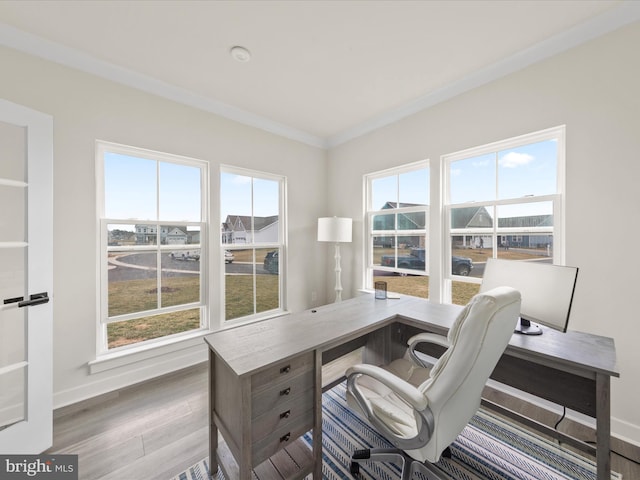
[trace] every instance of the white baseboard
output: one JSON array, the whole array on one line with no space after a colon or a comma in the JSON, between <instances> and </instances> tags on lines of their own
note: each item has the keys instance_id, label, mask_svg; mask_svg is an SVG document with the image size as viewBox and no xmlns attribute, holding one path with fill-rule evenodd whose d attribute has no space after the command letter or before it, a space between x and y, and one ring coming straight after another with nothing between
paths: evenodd
<instances>
[{"instance_id":1,"label":"white baseboard","mask_svg":"<svg viewBox=\"0 0 640 480\"><path fill-rule=\"evenodd\" d=\"M53 404L55 409L70 405L138 383L207 361L208 357L208 350L203 341L202 344L170 353L163 356L159 356L120 368L110 370L108 375L95 375L87 376L88 382L80 386L54 393Z\"/></svg>"},{"instance_id":2,"label":"white baseboard","mask_svg":"<svg viewBox=\"0 0 640 480\"><path fill-rule=\"evenodd\" d=\"M551 412L556 412L559 416L562 415L562 406L516 389L507 385L490 380L487 384L491 387ZM629 444L640 447L640 427L613 417L611 419L611 436ZM595 419L575 411L567 409L566 418L596 430L596 425Z\"/></svg>"},{"instance_id":3,"label":"white baseboard","mask_svg":"<svg viewBox=\"0 0 640 480\"><path fill-rule=\"evenodd\" d=\"M629 423L616 418L611 418L611 426L612 436L617 438L622 441L640 448L640 426Z\"/></svg>"},{"instance_id":4,"label":"white baseboard","mask_svg":"<svg viewBox=\"0 0 640 480\"><path fill-rule=\"evenodd\" d=\"M6 406L0 408L0 430L3 426L7 426L18 422L24 420L24 406L22 403L18 404L14 404Z\"/></svg>"}]
</instances>

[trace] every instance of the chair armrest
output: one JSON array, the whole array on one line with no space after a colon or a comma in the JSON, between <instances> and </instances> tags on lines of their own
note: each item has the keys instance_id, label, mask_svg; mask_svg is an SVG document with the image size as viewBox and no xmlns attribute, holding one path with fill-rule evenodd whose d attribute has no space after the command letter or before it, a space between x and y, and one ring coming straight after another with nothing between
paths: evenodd
<instances>
[{"instance_id":1,"label":"chair armrest","mask_svg":"<svg viewBox=\"0 0 640 480\"><path fill-rule=\"evenodd\" d=\"M377 366L366 364L360 364L350 367L346 372L347 379L356 375L366 375L380 382L392 390L416 410L421 411L425 409L428 405L428 400L417 388L388 371ZM353 386L357 389L357 384Z\"/></svg>"},{"instance_id":2,"label":"chair armrest","mask_svg":"<svg viewBox=\"0 0 640 480\"><path fill-rule=\"evenodd\" d=\"M412 348L419 343L429 343L439 345L446 348L450 347L450 342L446 336L430 333L420 333L411 337L407 342L410 348Z\"/></svg>"},{"instance_id":3,"label":"chair armrest","mask_svg":"<svg viewBox=\"0 0 640 480\"><path fill-rule=\"evenodd\" d=\"M428 443L433 433L434 425L434 417L428 405L428 399L412 385L388 371L374 365L358 364L346 370L348 392L352 395L363 414L367 417L368 421L386 438L399 449L410 450L420 448ZM356 381L361 375L368 376L377 380L392 390L414 408L414 417L417 423L418 430L415 436L408 438L399 435L382 419L377 416L371 404L363 394Z\"/></svg>"},{"instance_id":4,"label":"chair armrest","mask_svg":"<svg viewBox=\"0 0 640 480\"><path fill-rule=\"evenodd\" d=\"M433 366L426 363L416 355L415 350L416 346L421 343L428 343L441 346L449 349L450 343L447 337L441 335L430 333L420 333L411 337L408 341L408 349L410 357L414 363L424 368L430 368Z\"/></svg>"}]
</instances>

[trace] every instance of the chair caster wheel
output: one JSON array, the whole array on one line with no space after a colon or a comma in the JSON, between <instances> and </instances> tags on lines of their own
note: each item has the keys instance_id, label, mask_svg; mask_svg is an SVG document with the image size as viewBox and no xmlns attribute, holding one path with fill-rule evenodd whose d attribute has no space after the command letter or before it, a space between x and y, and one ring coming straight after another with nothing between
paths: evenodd
<instances>
[{"instance_id":1,"label":"chair caster wheel","mask_svg":"<svg viewBox=\"0 0 640 480\"><path fill-rule=\"evenodd\" d=\"M352 462L350 465L350 473L354 476L360 475L359 474L360 471L360 467L359 463L355 462Z\"/></svg>"}]
</instances>

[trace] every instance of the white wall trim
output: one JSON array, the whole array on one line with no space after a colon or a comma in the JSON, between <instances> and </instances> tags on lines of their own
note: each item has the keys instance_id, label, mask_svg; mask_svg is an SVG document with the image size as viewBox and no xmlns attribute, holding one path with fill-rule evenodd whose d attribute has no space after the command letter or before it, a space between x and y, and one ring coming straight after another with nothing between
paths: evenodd
<instances>
[{"instance_id":1,"label":"white wall trim","mask_svg":"<svg viewBox=\"0 0 640 480\"><path fill-rule=\"evenodd\" d=\"M326 140L308 133L236 107L192 92L188 90L158 80L152 77L100 60L82 52L32 34L0 22L0 44L13 49L26 53L118 83L141 90L145 92L215 114L233 121L312 146L326 149Z\"/></svg>"},{"instance_id":2,"label":"white wall trim","mask_svg":"<svg viewBox=\"0 0 640 480\"><path fill-rule=\"evenodd\" d=\"M198 347L204 343L203 337L212 332L207 330L195 330L197 331L183 333L168 337L155 339L138 345L131 345L130 348L125 347L121 349L99 355L96 359L88 362L89 373L92 375L101 373L105 371L152 359L195 347Z\"/></svg>"},{"instance_id":3,"label":"white wall trim","mask_svg":"<svg viewBox=\"0 0 640 480\"><path fill-rule=\"evenodd\" d=\"M618 7L612 9L601 15L508 57L475 72L459 80L411 101L405 104L326 139L327 148L335 147L388 125L466 92L525 68L533 64L577 46L633 22L640 20L640 2L627 0Z\"/></svg>"},{"instance_id":4,"label":"white wall trim","mask_svg":"<svg viewBox=\"0 0 640 480\"><path fill-rule=\"evenodd\" d=\"M640 438L640 427L612 416L611 421L611 428L612 436L627 443L640 448L640 443L636 439Z\"/></svg>"},{"instance_id":5,"label":"white wall trim","mask_svg":"<svg viewBox=\"0 0 640 480\"><path fill-rule=\"evenodd\" d=\"M79 51L45 39L0 22L0 44L27 53L168 99L265 131L318 148L329 149L388 125L468 91L483 85L631 23L640 20L640 1L626 0L619 5L590 20L504 59L446 86L411 101L404 105L368 120L333 136L322 138L291 126L285 125L225 103L203 96L119 66L95 58Z\"/></svg>"},{"instance_id":6,"label":"white wall trim","mask_svg":"<svg viewBox=\"0 0 640 480\"><path fill-rule=\"evenodd\" d=\"M562 406L544 399L512 387L489 379L488 385L495 389L506 393L514 397L548 411L556 413L559 419L563 413ZM615 417L611 417L611 435L616 438L627 443L640 447L640 444L635 439L640 438L640 427L619 419ZM566 414L566 418L570 420L596 430L596 419L567 408Z\"/></svg>"},{"instance_id":7,"label":"white wall trim","mask_svg":"<svg viewBox=\"0 0 640 480\"><path fill-rule=\"evenodd\" d=\"M208 348L202 340L198 345L152 358L146 361L141 361L134 364L130 364L117 373L111 369L108 377L95 375L96 379L91 382L87 382L77 387L59 391L54 393L53 406L56 409L70 405L138 383L207 361L208 357Z\"/></svg>"}]
</instances>

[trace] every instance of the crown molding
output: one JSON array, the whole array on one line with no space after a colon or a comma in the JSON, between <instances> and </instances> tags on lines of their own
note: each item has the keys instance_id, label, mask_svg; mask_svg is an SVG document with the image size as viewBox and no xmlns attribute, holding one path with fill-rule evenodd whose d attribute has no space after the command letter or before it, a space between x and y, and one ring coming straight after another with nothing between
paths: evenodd
<instances>
[{"instance_id":1,"label":"crown molding","mask_svg":"<svg viewBox=\"0 0 640 480\"><path fill-rule=\"evenodd\" d=\"M222 102L217 101L161 81L149 76L98 59L79 51L48 40L0 22L0 44L13 49L29 54L121 84L189 106L215 114L242 124L315 147L326 149L327 145L325 139Z\"/></svg>"},{"instance_id":2,"label":"crown molding","mask_svg":"<svg viewBox=\"0 0 640 480\"><path fill-rule=\"evenodd\" d=\"M640 1L625 0L622 4L596 17L504 59L450 84L411 101L395 109L391 110L326 139L327 148L333 148L359 137L399 121L407 117L466 92L525 68L531 65L575 47L581 44L634 22L640 20Z\"/></svg>"},{"instance_id":3,"label":"crown molding","mask_svg":"<svg viewBox=\"0 0 640 480\"><path fill-rule=\"evenodd\" d=\"M601 15L506 58L446 86L429 93L383 114L370 119L335 135L323 138L273 120L203 96L122 67L100 60L76 50L45 39L0 22L0 45L26 53L118 83L220 116L224 118L317 148L330 149L394 123L423 110L560 53L626 25L640 20L640 1L626 0L619 6L609 10Z\"/></svg>"}]
</instances>

